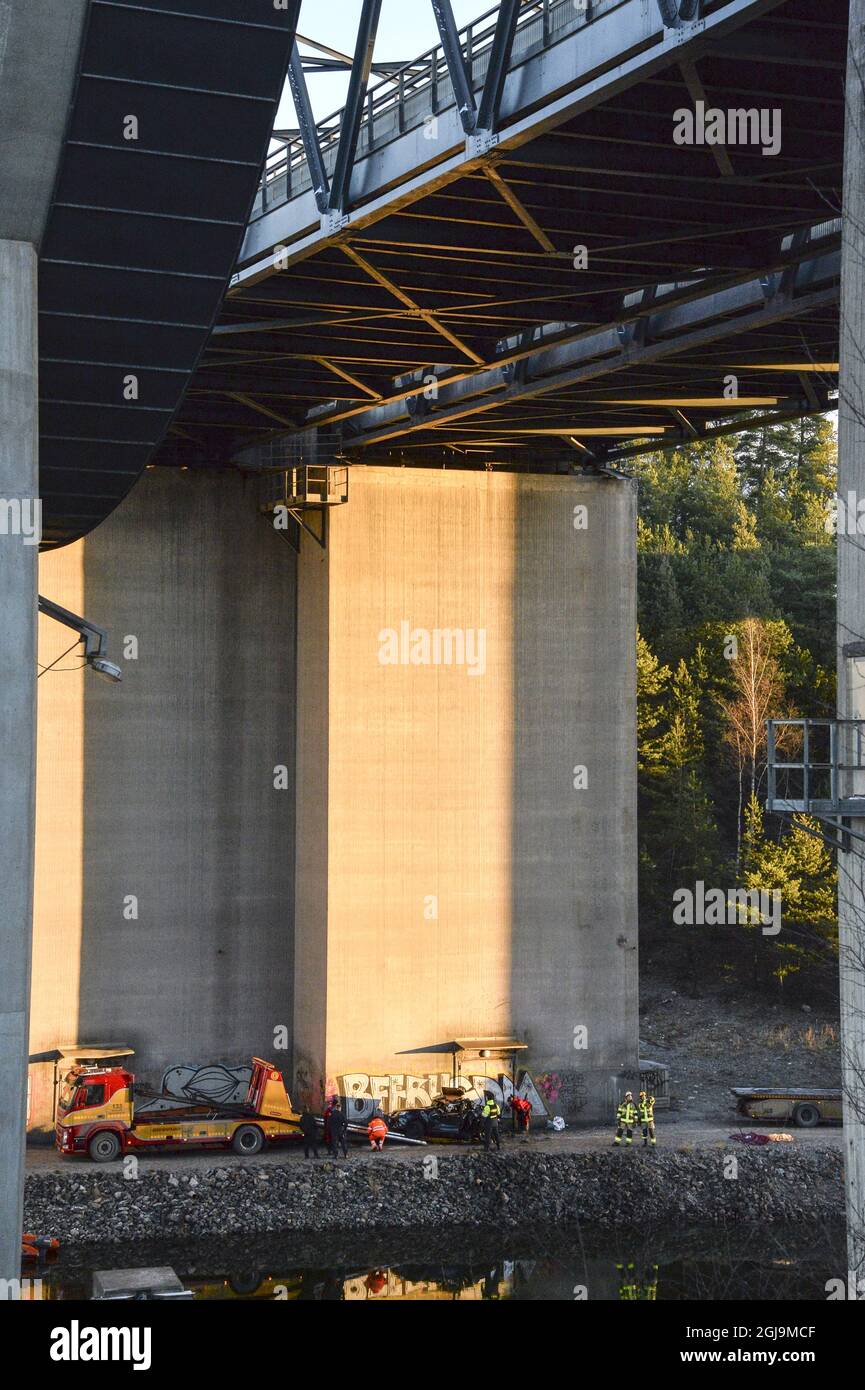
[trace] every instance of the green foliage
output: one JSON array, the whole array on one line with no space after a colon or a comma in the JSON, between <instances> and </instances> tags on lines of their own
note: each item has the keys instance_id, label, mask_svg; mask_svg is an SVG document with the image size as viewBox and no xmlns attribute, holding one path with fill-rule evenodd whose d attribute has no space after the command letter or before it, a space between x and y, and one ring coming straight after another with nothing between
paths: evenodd
<instances>
[{"instance_id":1,"label":"green foliage","mask_svg":"<svg viewBox=\"0 0 865 1390\"><path fill-rule=\"evenodd\" d=\"M826 522L836 485L835 435L829 419L808 419L755 429L732 442L721 440L636 459L634 470L639 480L638 559L639 632L637 650L641 900L648 923L669 924L673 890L699 879L721 885L780 889L784 904L784 928L777 938L734 929L724 946L726 960L739 948L739 972L757 969L780 984L794 975L810 980L836 947L833 858L811 822L799 817L791 825L771 816L768 832L757 799L765 795L764 717L791 714L825 716L834 712L835 544Z\"/></svg>"},{"instance_id":2,"label":"green foliage","mask_svg":"<svg viewBox=\"0 0 865 1390\"><path fill-rule=\"evenodd\" d=\"M773 840L765 834L763 813L755 797L746 808L745 821L743 882L746 888L778 892L782 906L782 929L776 936L764 937L760 957L762 966L782 985L788 977L807 969L817 970L831 962L837 951L837 920L836 909L837 873L831 853L820 836L818 822L807 816L794 816L791 830L779 840Z\"/></svg>"}]
</instances>

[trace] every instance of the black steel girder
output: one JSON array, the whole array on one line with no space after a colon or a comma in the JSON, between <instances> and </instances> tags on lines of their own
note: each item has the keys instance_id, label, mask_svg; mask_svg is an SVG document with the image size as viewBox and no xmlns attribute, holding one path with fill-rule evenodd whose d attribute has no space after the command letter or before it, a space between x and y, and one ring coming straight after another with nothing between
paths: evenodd
<instances>
[{"instance_id":1,"label":"black steel girder","mask_svg":"<svg viewBox=\"0 0 865 1390\"><path fill-rule=\"evenodd\" d=\"M502 95L507 74L522 0L501 0L494 38L477 117L477 125L480 130L493 132L497 126Z\"/></svg>"},{"instance_id":2,"label":"black steel girder","mask_svg":"<svg viewBox=\"0 0 865 1390\"><path fill-rule=\"evenodd\" d=\"M288 76L306 159L313 178L313 189L317 207L322 214L328 209L330 196L330 185L322 154L315 120L313 114L306 82L303 62L296 41L292 48L288 71Z\"/></svg>"},{"instance_id":3,"label":"black steel girder","mask_svg":"<svg viewBox=\"0 0 865 1390\"><path fill-rule=\"evenodd\" d=\"M381 7L381 0L363 0L351 75L329 199L329 207L337 213L342 212L348 201L350 183L367 86L372 65L373 51Z\"/></svg>"},{"instance_id":4,"label":"black steel girder","mask_svg":"<svg viewBox=\"0 0 865 1390\"><path fill-rule=\"evenodd\" d=\"M458 110L463 128L468 135L473 131L477 123L477 106L465 63L462 47L452 9L451 0L430 0L437 25Z\"/></svg>"}]
</instances>

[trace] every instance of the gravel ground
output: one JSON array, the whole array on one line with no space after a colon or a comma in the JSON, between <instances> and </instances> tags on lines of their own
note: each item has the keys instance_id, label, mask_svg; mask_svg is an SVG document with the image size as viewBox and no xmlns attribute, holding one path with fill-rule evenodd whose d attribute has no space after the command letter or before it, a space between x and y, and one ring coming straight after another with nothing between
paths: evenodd
<instances>
[{"instance_id":1,"label":"gravel ground","mask_svg":"<svg viewBox=\"0 0 865 1390\"><path fill-rule=\"evenodd\" d=\"M354 1147L348 1160L307 1162L294 1145L272 1149L251 1162L228 1153L196 1152L141 1155L137 1179L124 1178L122 1162L97 1167L85 1159L62 1158L51 1146L30 1148L25 1203L25 1227L75 1243L197 1239L234 1233L406 1230L440 1225L480 1229L488 1222L510 1231L589 1222L605 1228L632 1221L637 1210L642 1221L760 1222L817 1221L843 1217L841 1129L792 1130L793 1143L750 1148L730 1141L729 1134L753 1126L734 1114L730 1085L839 1086L837 1019L815 1007L774 1005L720 987L696 997L661 983L644 983L641 1008L642 1056L668 1065L673 1108L657 1112L659 1143L656 1152L610 1150L610 1128L570 1128L560 1135L538 1130L527 1139L506 1134L501 1156L445 1145L411 1148L390 1147L382 1156ZM738 1161L738 1179L724 1178L725 1159L733 1153Z\"/></svg>"},{"instance_id":2,"label":"gravel ground","mask_svg":"<svg viewBox=\"0 0 865 1390\"><path fill-rule=\"evenodd\" d=\"M818 1005L777 1003L730 986L705 990L700 996L664 983L642 980L641 987L640 1028L642 1057L667 1064L674 1104L692 1120L716 1122L731 1111L730 1086L841 1087L837 1011Z\"/></svg>"},{"instance_id":3,"label":"gravel ground","mask_svg":"<svg viewBox=\"0 0 865 1390\"><path fill-rule=\"evenodd\" d=\"M211 1160L211 1167L172 1171L141 1164L135 1180L104 1169L75 1165L63 1173L30 1173L25 1192L25 1227L76 1244L298 1231L417 1229L443 1225L516 1229L538 1225L574 1226L584 1222L607 1228L634 1221L658 1223L690 1220L708 1223L840 1220L843 1211L842 1156L839 1147L813 1143L802 1146L772 1144L756 1150L730 1143L711 1148L550 1152L514 1144L498 1155L476 1151L426 1150L436 1167L416 1161L371 1161L354 1154L347 1160L247 1162L233 1166ZM739 1163L736 1177L725 1176L731 1152Z\"/></svg>"}]
</instances>

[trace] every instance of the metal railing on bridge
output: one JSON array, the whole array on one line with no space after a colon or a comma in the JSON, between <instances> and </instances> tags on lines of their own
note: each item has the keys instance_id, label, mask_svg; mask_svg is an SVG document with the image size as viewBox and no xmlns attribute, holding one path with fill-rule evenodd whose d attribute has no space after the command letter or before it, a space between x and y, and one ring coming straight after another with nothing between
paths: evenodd
<instances>
[{"instance_id":1,"label":"metal railing on bridge","mask_svg":"<svg viewBox=\"0 0 865 1390\"><path fill-rule=\"evenodd\" d=\"M805 814L831 826L835 833L831 842L839 844L841 836L852 836L861 842L865 834L850 827L849 820L865 818L865 719L791 718L767 720L767 810L784 815Z\"/></svg>"},{"instance_id":2,"label":"metal railing on bridge","mask_svg":"<svg viewBox=\"0 0 865 1390\"><path fill-rule=\"evenodd\" d=\"M437 45L367 89L356 153L356 160L419 126L456 103L443 46ZM625 4L627 0L537 0L522 7L511 53L510 70L580 27ZM254 204L251 221L311 189L313 182L300 133L282 142L269 154L265 175ZM458 31L468 77L473 90L482 88L491 54L498 5ZM334 171L342 126L343 109L315 123L323 161L329 176Z\"/></svg>"}]
</instances>

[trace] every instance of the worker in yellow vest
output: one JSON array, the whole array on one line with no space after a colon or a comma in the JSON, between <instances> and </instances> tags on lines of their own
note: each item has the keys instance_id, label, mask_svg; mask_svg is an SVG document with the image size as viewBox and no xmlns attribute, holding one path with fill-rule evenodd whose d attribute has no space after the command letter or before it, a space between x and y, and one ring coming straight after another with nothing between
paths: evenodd
<instances>
[{"instance_id":1,"label":"worker in yellow vest","mask_svg":"<svg viewBox=\"0 0 865 1390\"><path fill-rule=\"evenodd\" d=\"M639 1100L638 1113L639 1122L642 1128L643 1146L656 1146L656 1136L654 1120L654 1113L655 1097L647 1095L646 1091L641 1091Z\"/></svg>"},{"instance_id":2,"label":"worker in yellow vest","mask_svg":"<svg viewBox=\"0 0 865 1390\"><path fill-rule=\"evenodd\" d=\"M630 1146L632 1142L633 1130L637 1121L637 1111L633 1101L633 1095L632 1091L626 1091L623 1102L618 1106L616 1115L617 1129L614 1145L620 1145L624 1133L626 1146Z\"/></svg>"},{"instance_id":3,"label":"worker in yellow vest","mask_svg":"<svg viewBox=\"0 0 865 1390\"><path fill-rule=\"evenodd\" d=\"M500 1150L499 1127L499 1121L501 1110L492 1092L487 1089L484 1093L485 1103L482 1110L484 1148L489 1151L491 1143L495 1143L496 1150Z\"/></svg>"}]
</instances>

